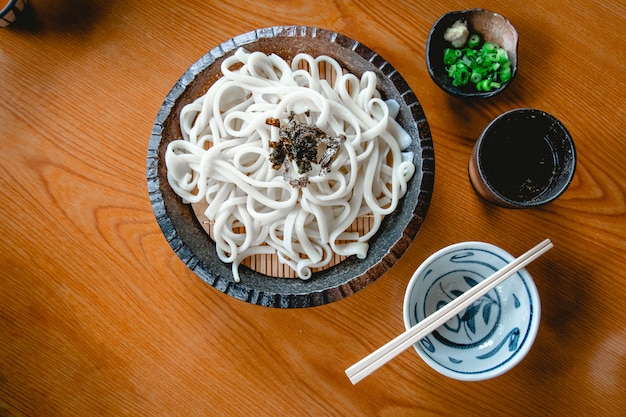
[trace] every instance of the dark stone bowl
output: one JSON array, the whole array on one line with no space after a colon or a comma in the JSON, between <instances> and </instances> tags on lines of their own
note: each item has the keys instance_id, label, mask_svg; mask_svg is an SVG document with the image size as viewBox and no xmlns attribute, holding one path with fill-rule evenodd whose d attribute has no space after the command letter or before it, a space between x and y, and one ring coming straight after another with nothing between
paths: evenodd
<instances>
[{"instance_id":1,"label":"dark stone bowl","mask_svg":"<svg viewBox=\"0 0 626 417\"><path fill-rule=\"evenodd\" d=\"M405 80L387 61L364 45L341 34L317 28L294 26L281 26L256 30L228 40L202 57L185 72L167 96L155 120L148 149L147 162L147 179L149 195L156 218L169 244L182 261L206 283L237 299L264 306L283 308L293 308L317 306L340 300L366 287L388 271L411 244L426 216L434 185L434 152L430 130L421 105ZM413 152L416 171L406 194L395 211L385 218L378 234L371 239L368 255L363 261L353 256L326 270L317 272L308 280L269 277L240 265L240 283L233 280L230 264L221 263L215 251L215 245L196 217L191 206L183 203L168 184L164 156L168 143L180 137L179 116L182 107L204 93L213 82L221 76L220 63L243 45L247 50L274 53L289 60L301 51L315 56L326 54L337 60L344 68L358 76L369 69L378 75L378 88L384 98L394 98L401 106L397 120L414 139L408 150Z\"/></svg>"},{"instance_id":2,"label":"dark stone bowl","mask_svg":"<svg viewBox=\"0 0 626 417\"><path fill-rule=\"evenodd\" d=\"M452 96L464 98L484 98L491 97L503 91L514 79L518 66L518 35L516 30L509 20L501 15L484 9L475 8L466 10L450 12L440 17L430 30L426 44L426 62L429 74L435 83L443 90ZM452 46L444 37L445 30L459 20L463 20L467 22L470 33L477 33L486 41L494 43L506 50L511 64L511 79L498 88L487 92L478 91L471 85L456 87L452 85L452 80L448 75L443 59L443 50Z\"/></svg>"}]
</instances>

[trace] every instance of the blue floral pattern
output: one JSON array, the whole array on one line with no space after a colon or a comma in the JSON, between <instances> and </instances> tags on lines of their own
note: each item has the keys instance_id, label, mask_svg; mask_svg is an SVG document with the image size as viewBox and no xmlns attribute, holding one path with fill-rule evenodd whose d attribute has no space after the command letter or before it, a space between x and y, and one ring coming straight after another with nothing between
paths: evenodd
<instances>
[{"instance_id":1,"label":"blue floral pattern","mask_svg":"<svg viewBox=\"0 0 626 417\"><path fill-rule=\"evenodd\" d=\"M444 325L449 330L456 333L463 330L469 340L473 340L476 336L476 317L480 315L485 325L488 325L490 322L492 307L500 308L500 301L488 294L486 294L467 308L465 312L461 315L457 315L456 321L457 325L453 326L450 321ZM464 292L456 289L447 294L445 289L441 288L442 293L448 296L448 301L441 300L437 304L437 310L448 304L448 302L463 294ZM467 275L463 277L470 288L479 283Z\"/></svg>"},{"instance_id":2,"label":"blue floral pattern","mask_svg":"<svg viewBox=\"0 0 626 417\"><path fill-rule=\"evenodd\" d=\"M538 300L536 288L526 270L522 270L482 297L416 345L420 355L432 365L449 373L464 374L463 379L480 379L478 375L496 370L514 359L529 338L534 338L537 324L533 320L533 315L539 313L539 305L534 304L533 299ZM510 261L499 254L481 247L469 250L465 249L453 252L434 260L430 268L421 272L419 285L422 290L412 300L410 319L414 324L443 307L494 272L500 269Z\"/></svg>"}]
</instances>

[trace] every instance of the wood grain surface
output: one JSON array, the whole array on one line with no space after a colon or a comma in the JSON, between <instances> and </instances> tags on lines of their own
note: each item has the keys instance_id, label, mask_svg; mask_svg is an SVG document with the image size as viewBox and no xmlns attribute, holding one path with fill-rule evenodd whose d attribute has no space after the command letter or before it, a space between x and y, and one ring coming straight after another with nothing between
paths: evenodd
<instances>
[{"instance_id":1,"label":"wood grain surface","mask_svg":"<svg viewBox=\"0 0 626 417\"><path fill-rule=\"evenodd\" d=\"M169 2L150 0L120 1L30 0L26 13L13 25L0 31L0 416L503 416L621 416L626 408L626 187L625 39L626 6L622 0L482 1L479 6L505 14L520 34L519 73L504 94L485 101L463 101L446 95L430 80L425 65L425 40L432 23L445 12L474 6L460 1L203 1ZM165 96L188 66L216 45L236 35L261 27L292 24L315 26L338 31L369 46L393 64L415 91L428 118L435 148L435 190L426 221L409 250L391 270L371 286L339 302L314 308L284 310L255 306L228 297L198 279L171 250L154 219L146 187L146 152L152 124ZM445 245L466 240L487 241L518 255L548 236L556 247L529 267L542 299L542 321L534 348L515 369L496 379L474 383L458 382L433 372L413 351L407 351L354 387L344 374L346 368L402 331L402 300L408 279L423 259ZM501 209L483 202L473 193L466 171L473 143L492 118L515 107L535 107L559 117L575 139L578 156L577 172L569 189L559 200L542 208L523 210Z\"/></svg>"}]
</instances>

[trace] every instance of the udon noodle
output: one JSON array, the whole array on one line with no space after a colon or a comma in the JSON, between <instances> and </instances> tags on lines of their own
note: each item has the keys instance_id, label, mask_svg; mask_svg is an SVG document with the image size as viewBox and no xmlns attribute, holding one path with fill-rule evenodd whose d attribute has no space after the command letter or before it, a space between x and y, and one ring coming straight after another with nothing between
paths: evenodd
<instances>
[{"instance_id":1,"label":"udon noodle","mask_svg":"<svg viewBox=\"0 0 626 417\"><path fill-rule=\"evenodd\" d=\"M206 203L204 214L211 225L218 256L224 262L232 264L233 278L239 282L239 267L243 260L252 256L272 254L295 271L302 280L310 278L313 270L327 266L334 255L367 257L369 239L378 231L384 216L395 210L415 170L412 153L404 152L412 138L395 120L399 106L394 100L384 101L376 87L376 74L367 71L360 77L344 72L337 61L328 56L297 55L289 62L276 55L247 51L242 48L222 62L222 75L205 94L183 108L180 117L182 139L172 141L168 146L165 157L169 184L185 203ZM272 151L284 136L284 128L291 121L314 127L329 137L343 139L327 169L322 169L319 162L330 147L321 142L317 148L318 160L312 160L310 171L303 173L295 160L287 160L278 167L272 163ZM350 231L350 227L359 216L371 216L371 227L367 232Z\"/></svg>"}]
</instances>

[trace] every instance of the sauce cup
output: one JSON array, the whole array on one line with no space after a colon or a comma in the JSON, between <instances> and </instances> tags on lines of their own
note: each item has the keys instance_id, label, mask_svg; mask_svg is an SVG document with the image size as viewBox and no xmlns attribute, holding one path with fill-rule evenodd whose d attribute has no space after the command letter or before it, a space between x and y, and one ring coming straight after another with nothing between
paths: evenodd
<instances>
[{"instance_id":1,"label":"sauce cup","mask_svg":"<svg viewBox=\"0 0 626 417\"><path fill-rule=\"evenodd\" d=\"M509 111L494 119L485 129L475 144L469 163L469 175L471 183L476 193L485 200L505 208L524 208L540 206L552 202L565 192L572 180L576 165L576 153L574 143L570 134L562 123L552 115L540 110L529 108L522 108Z\"/></svg>"}]
</instances>

